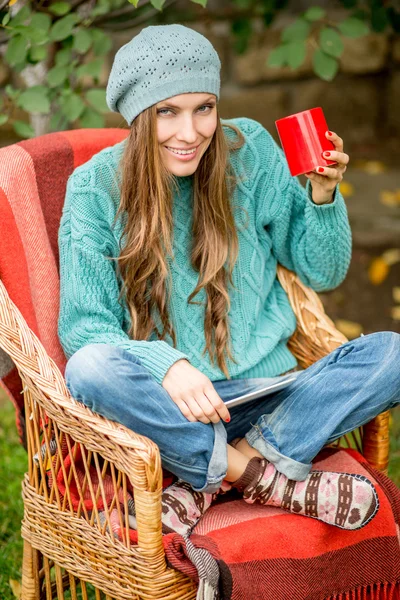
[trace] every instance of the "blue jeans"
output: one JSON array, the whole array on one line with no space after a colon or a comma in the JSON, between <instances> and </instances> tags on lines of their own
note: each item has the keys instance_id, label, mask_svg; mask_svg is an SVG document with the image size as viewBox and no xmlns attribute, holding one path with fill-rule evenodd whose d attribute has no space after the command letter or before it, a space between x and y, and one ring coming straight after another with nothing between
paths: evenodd
<instances>
[{"instance_id":1,"label":"blue jeans","mask_svg":"<svg viewBox=\"0 0 400 600\"><path fill-rule=\"evenodd\" d=\"M236 437L246 437L248 443L274 464L278 470L291 479L304 480L311 468L311 462L323 446L369 421L375 416L400 402L400 335L392 332L378 332L361 337L346 343L298 374L295 381L279 392L231 409L231 421L206 424L187 421L167 392L141 364L136 356L120 348L104 344L90 344L80 349L69 359L66 369L66 381L71 394L94 411L151 439L159 446L163 466L180 478L189 482L196 491L216 492L227 472L227 444ZM265 378L214 381L213 386L224 401L265 384Z\"/></svg>"}]
</instances>

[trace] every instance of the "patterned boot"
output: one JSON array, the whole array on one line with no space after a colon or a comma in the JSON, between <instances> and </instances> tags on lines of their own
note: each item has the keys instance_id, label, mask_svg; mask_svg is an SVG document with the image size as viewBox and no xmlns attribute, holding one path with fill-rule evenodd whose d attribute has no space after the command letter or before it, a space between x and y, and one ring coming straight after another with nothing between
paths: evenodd
<instances>
[{"instance_id":1,"label":"patterned boot","mask_svg":"<svg viewBox=\"0 0 400 600\"><path fill-rule=\"evenodd\" d=\"M244 473L239 479L232 483L233 487L243 492L244 500L248 503L256 502L267 505L279 507L294 513L315 518L340 528L353 530L362 528L374 517L379 507L377 492L371 482L363 475L320 471L311 471L304 481L289 480L286 476L278 472L272 463L264 459L255 457L250 460Z\"/></svg>"}]
</instances>

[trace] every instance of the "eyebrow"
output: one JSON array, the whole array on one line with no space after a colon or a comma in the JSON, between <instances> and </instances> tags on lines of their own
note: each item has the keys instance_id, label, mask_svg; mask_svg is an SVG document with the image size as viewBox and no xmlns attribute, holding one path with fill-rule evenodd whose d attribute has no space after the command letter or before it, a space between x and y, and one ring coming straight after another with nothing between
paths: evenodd
<instances>
[{"instance_id":1,"label":"eyebrow","mask_svg":"<svg viewBox=\"0 0 400 600\"><path fill-rule=\"evenodd\" d=\"M163 102L162 107L162 108L167 107L178 109L180 109L182 108L171 103L164 104ZM199 104L198 104L196 108L205 104L212 101L215 102L215 98L213 97L209 97L209 98ZM161 108L161 106L158 106L158 108Z\"/></svg>"}]
</instances>

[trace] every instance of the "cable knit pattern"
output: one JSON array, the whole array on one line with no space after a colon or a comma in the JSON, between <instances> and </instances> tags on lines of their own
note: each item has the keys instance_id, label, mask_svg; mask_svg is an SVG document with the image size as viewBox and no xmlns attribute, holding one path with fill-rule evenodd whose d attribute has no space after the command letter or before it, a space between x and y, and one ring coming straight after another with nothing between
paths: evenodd
<instances>
[{"instance_id":1,"label":"cable knit pattern","mask_svg":"<svg viewBox=\"0 0 400 600\"><path fill-rule=\"evenodd\" d=\"M351 234L344 201L337 188L333 203L319 207L312 202L310 183L304 189L296 178L291 177L283 154L269 133L257 122L244 117L221 122L232 123L239 127L246 139L244 146L231 154L232 165L240 180L232 198L233 208L238 231L240 252L233 272L234 289L230 289L231 306L229 314L233 353L238 364L227 361L231 378L273 377L296 366L296 360L287 348L287 341L296 328L295 317L285 293L276 277L277 262L298 273L303 282L317 291L332 289L341 283L346 274L351 256ZM124 220L120 218L113 229L112 224L119 202L117 167L124 147L124 141L98 153L89 161L76 169L68 180L66 198L59 234L61 280L59 336L67 357L88 343L105 343L119 346L136 355L160 384L168 369L179 359L186 358L213 381L225 378L221 370L210 362L208 354L201 356L205 347L204 326L204 305L187 305L187 298L196 286L198 275L190 264L193 198L192 177L178 177L179 193L174 196L174 258L168 258L173 285L169 314L177 335L177 348L173 348L171 338L159 342L153 333L147 341L131 340L127 334L131 322L127 306L118 303L120 284L116 277L114 257L118 255ZM205 303L205 293L203 289L194 300ZM236 136L232 130L224 128L227 137Z\"/></svg>"}]
</instances>

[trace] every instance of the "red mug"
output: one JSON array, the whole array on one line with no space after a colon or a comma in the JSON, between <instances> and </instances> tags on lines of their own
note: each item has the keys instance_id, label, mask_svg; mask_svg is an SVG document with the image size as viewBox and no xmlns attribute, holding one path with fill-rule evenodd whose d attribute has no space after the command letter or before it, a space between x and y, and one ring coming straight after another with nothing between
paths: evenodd
<instances>
[{"instance_id":1,"label":"red mug","mask_svg":"<svg viewBox=\"0 0 400 600\"><path fill-rule=\"evenodd\" d=\"M323 157L323 152L328 151L335 150L335 146L325 135L328 130L328 127L321 107L315 107L280 119L275 122L283 150L292 176L296 176L312 171L319 166L328 166L336 163L336 161L328 160Z\"/></svg>"}]
</instances>

